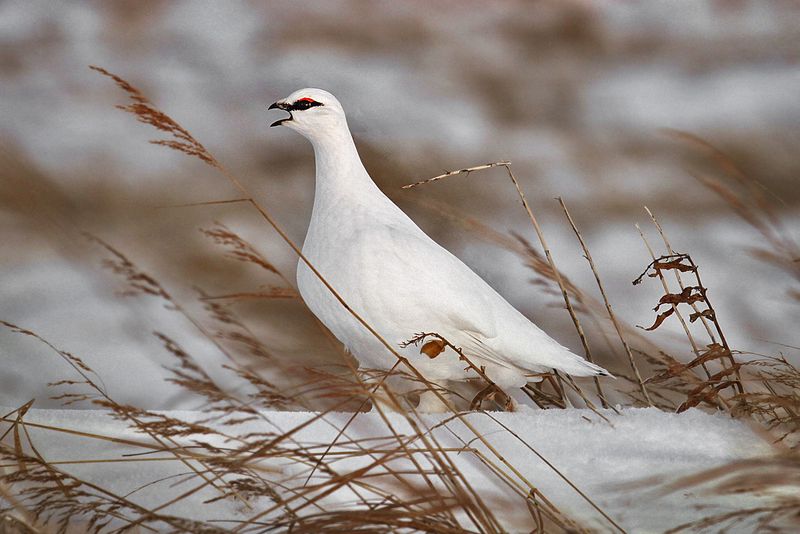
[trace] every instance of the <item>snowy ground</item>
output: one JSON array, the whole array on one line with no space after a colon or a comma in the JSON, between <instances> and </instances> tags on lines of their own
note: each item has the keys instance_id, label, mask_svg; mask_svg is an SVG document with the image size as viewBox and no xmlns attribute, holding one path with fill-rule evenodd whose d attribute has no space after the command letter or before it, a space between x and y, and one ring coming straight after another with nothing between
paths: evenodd
<instances>
[{"instance_id":1,"label":"snowy ground","mask_svg":"<svg viewBox=\"0 0 800 534\"><path fill-rule=\"evenodd\" d=\"M601 531L611 531L611 527L526 446L533 447L629 532L660 532L701 515L694 506L712 502L725 511L743 503L732 500L722 501L694 488L657 497L647 486L634 489L622 485L647 478L659 483L738 459L768 454L771 448L740 421L692 410L680 415L664 413L653 409L624 409L621 415L608 414L610 425L588 410L540 411L513 414L501 413L491 414L516 432L528 445L522 443L501 430L485 413L470 414L469 421L518 469L565 512ZM148 483L187 471L185 466L170 460L141 462L69 463L87 459L121 459L125 453L140 452L133 447L31 427L27 429L40 454L66 471L123 495ZM471 454L454 455L453 460L496 511L511 532L531 531L531 518L524 505L484 471ZM24 417L29 422L136 440L145 439L98 410L33 410ZM268 507L269 501L253 501L250 512L229 499L201 505L214 494L204 491L165 509L164 513L201 520L242 520ZM297 442L311 446L327 446L351 414L335 413L301 430L296 436ZM149 507L158 506L194 485L197 481L176 483L180 478L169 478L130 495L132 500ZM290 430L311 418L313 414L298 412L269 412L262 424L249 423L241 431ZM387 435L386 427L376 414L360 414L348 432L350 438L378 437ZM447 427L435 431L443 446L457 447L474 437L459 423L448 423ZM334 463L341 474L362 466L365 460L352 458ZM389 419L400 434L410 433L409 425L396 413ZM296 466L273 464L276 479L290 476ZM201 412L168 412L186 421L202 417ZM424 422L433 426L442 416L428 415ZM484 446L474 441L471 446L485 450Z\"/></svg>"}]
</instances>

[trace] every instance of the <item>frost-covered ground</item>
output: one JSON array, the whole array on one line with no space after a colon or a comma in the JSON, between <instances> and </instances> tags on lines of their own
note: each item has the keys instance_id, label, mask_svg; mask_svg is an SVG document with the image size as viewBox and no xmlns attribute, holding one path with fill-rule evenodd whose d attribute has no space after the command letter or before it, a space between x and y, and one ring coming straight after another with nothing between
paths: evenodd
<instances>
[{"instance_id":1,"label":"frost-covered ground","mask_svg":"<svg viewBox=\"0 0 800 534\"><path fill-rule=\"evenodd\" d=\"M713 511L735 510L742 503L735 498L723 499L706 494L697 487L658 496L652 489L679 477L739 459L770 454L770 447L743 423L722 415L710 415L694 409L676 416L653 409L623 409L621 415L606 412L610 425L589 410L543 411L491 414L520 436L524 444L496 425L486 414L470 413L469 420L497 450L545 495L568 514L601 531L610 531L610 527L580 496L529 450L527 444L548 460L609 515L629 532L660 532ZM119 494L127 494L148 483L162 480L130 495L134 501L152 509L194 486L198 481L173 477L188 470L176 460L136 461L136 457L122 457L129 452L141 453L142 449L29 426L27 430L41 455L68 472ZM511 532L529 531L533 524L525 506L479 464L470 453L453 454L453 460ZM24 417L27 422L146 442L146 438L129 430L103 412L91 410L32 410ZM217 495L207 489L165 509L161 512L201 520L242 520L272 505L265 501L252 501L250 511L230 500L201 504ZM352 414L332 413L295 434L295 441L319 452L329 443ZM265 421L241 425L236 432L265 431L285 432L309 420L314 415L306 412L274 412L265 414ZM348 439L378 438L389 435L384 424L375 412L360 414L347 432ZM460 422L449 422L446 427L434 431L444 447L462 447L463 441L493 457ZM299 469L275 460L268 467L267 478L289 480ZM348 459L332 463L340 475L365 465L365 458ZM412 432L403 417L391 413L390 421L400 435ZM352 496L343 492L327 500L328 506L346 506ZM188 421L199 419L205 414L185 411L164 413ZM423 421L432 426L444 417L427 414ZM701 503L715 505L702 513L694 508ZM82 460L122 460L102 463L76 463ZM628 484L646 479L647 483L632 489ZM148 458L170 456L159 452Z\"/></svg>"}]
</instances>

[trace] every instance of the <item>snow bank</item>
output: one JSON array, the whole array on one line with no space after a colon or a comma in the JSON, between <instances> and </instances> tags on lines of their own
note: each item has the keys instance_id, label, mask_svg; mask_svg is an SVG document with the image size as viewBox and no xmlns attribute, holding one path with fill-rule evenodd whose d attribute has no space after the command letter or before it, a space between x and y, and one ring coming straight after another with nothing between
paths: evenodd
<instances>
[{"instance_id":1,"label":"snow bank","mask_svg":"<svg viewBox=\"0 0 800 534\"><path fill-rule=\"evenodd\" d=\"M520 413L471 413L468 420L513 465L563 511L597 529L607 532L611 526L528 447L535 449L629 532L661 531L702 515L694 507L702 502L726 509L737 508L745 497L721 499L690 490L659 496L646 485L635 489L624 485L647 478L656 484L742 458L770 454L770 447L742 422L723 415L710 415L694 409L679 415L651 409L623 409L620 415L606 412L610 425L589 410L527 411ZM142 452L140 448L28 426L32 440L43 457L68 472L122 495L148 483L163 480L131 494L132 501L155 508L197 484L196 478L189 483L179 476L188 468L175 460L135 461L168 456L162 453L122 458L125 454ZM454 461L510 531L530 531L533 523L525 505L479 463L473 454L451 454ZM33 409L25 417L24 421L145 442L146 438L100 411ZM163 512L199 520L242 520L272 505L266 501L253 501L251 510L231 500L220 500L208 505L202 502L218 495L207 489L166 508ZM332 413L300 430L294 437L297 442L321 453L353 414ZM310 420L315 414L304 412L267 412L261 421L245 423L236 428L236 432L285 432ZM376 413L359 414L340 442L388 436L387 426ZM460 421L451 421L433 431L443 447L462 447L464 441L492 457ZM285 481L298 474L297 466L273 460L266 475ZM366 464L365 457L351 457L331 463L341 475ZM390 414L389 419L398 433L412 435L408 422L399 414ZM188 421L202 419L202 412L176 411L162 413ZM445 419L445 415L425 415L422 421L430 428ZM350 495L338 495L335 505L350 506ZM68 463L89 459L124 460L106 463ZM502 429L491 417L512 429L524 443ZM8 427L0 422L0 434Z\"/></svg>"}]
</instances>

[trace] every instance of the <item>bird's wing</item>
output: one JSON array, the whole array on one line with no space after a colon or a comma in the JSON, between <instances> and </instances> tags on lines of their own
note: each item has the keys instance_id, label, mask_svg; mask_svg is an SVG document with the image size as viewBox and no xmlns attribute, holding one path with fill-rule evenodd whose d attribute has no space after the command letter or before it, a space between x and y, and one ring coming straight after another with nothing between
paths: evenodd
<instances>
[{"instance_id":1,"label":"bird's wing","mask_svg":"<svg viewBox=\"0 0 800 534\"><path fill-rule=\"evenodd\" d=\"M486 369L497 383L515 384L524 379L520 370L539 372L553 367L577 376L608 374L605 370L572 353L528 320L466 265L419 230L383 225L379 228L368 231L360 251L363 278L360 282L360 300L369 319L382 326L395 342L407 341L419 332L435 332L463 349L467 356L476 356L493 365Z\"/></svg>"}]
</instances>

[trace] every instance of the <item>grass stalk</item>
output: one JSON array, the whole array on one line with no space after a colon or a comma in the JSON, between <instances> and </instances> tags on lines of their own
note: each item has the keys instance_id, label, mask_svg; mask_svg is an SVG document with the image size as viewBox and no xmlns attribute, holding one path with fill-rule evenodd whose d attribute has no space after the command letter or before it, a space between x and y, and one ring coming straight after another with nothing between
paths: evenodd
<instances>
[{"instance_id":1,"label":"grass stalk","mask_svg":"<svg viewBox=\"0 0 800 534\"><path fill-rule=\"evenodd\" d=\"M608 315L623 346L643 397L649 406L654 406L636 363L630 347L611 305L591 254L568 209L562 198L558 196L558 200L571 227L577 238L592 272L606 308Z\"/></svg>"}]
</instances>

